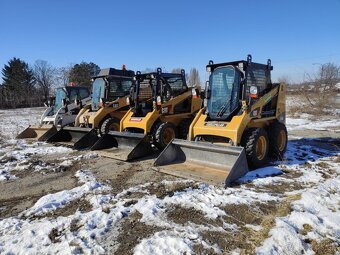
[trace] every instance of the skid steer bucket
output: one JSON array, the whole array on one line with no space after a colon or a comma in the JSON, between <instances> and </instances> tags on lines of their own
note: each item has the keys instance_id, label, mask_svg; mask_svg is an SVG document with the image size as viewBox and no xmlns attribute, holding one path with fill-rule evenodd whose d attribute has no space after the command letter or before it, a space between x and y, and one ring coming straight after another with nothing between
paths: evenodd
<instances>
[{"instance_id":1,"label":"skid steer bucket","mask_svg":"<svg viewBox=\"0 0 340 255\"><path fill-rule=\"evenodd\" d=\"M45 141L51 136L57 132L57 130L55 126L53 125L44 125L40 126L30 126L23 131L19 134L17 135L16 139L30 139L34 140Z\"/></svg>"},{"instance_id":2,"label":"skid steer bucket","mask_svg":"<svg viewBox=\"0 0 340 255\"><path fill-rule=\"evenodd\" d=\"M129 161L150 155L154 154L151 144L147 135L136 133L110 131L109 133L103 136L92 146L91 150L102 150L98 153L103 156L124 161Z\"/></svg>"},{"instance_id":3,"label":"skid steer bucket","mask_svg":"<svg viewBox=\"0 0 340 255\"><path fill-rule=\"evenodd\" d=\"M158 157L154 163L155 166L162 166L156 169L161 172L180 177L205 182L211 184L229 186L234 181L248 172L248 166L245 153L243 147L217 145L206 142L193 142L184 140L174 139L163 151Z\"/></svg>"},{"instance_id":4,"label":"skid steer bucket","mask_svg":"<svg viewBox=\"0 0 340 255\"><path fill-rule=\"evenodd\" d=\"M95 130L90 128L70 127L64 127L47 140L47 142L57 143L70 146L77 150L89 148L95 143L96 143L99 138Z\"/></svg>"}]
</instances>

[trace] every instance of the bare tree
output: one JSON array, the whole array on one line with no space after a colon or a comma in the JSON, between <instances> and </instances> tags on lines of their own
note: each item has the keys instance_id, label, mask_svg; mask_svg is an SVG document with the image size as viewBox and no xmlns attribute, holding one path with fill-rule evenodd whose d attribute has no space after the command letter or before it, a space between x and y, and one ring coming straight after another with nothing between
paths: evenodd
<instances>
[{"instance_id":1,"label":"bare tree","mask_svg":"<svg viewBox=\"0 0 340 255\"><path fill-rule=\"evenodd\" d=\"M319 86L318 87L323 91L334 91L337 83L340 81L340 66L338 66L333 63L327 63L322 65L319 69L318 76L318 82Z\"/></svg>"},{"instance_id":2,"label":"bare tree","mask_svg":"<svg viewBox=\"0 0 340 255\"><path fill-rule=\"evenodd\" d=\"M301 85L300 93L305 97L312 108L317 109L322 111L332 105L331 101L334 97L334 93L336 90L336 85L340 80L340 66L338 66L333 63L328 63L324 64L321 64L317 73L313 75L306 74L306 81Z\"/></svg>"},{"instance_id":3,"label":"bare tree","mask_svg":"<svg viewBox=\"0 0 340 255\"><path fill-rule=\"evenodd\" d=\"M284 76L280 76L277 80L279 83L283 83L287 85L288 85L292 84L291 79L288 75L282 75Z\"/></svg>"},{"instance_id":4,"label":"bare tree","mask_svg":"<svg viewBox=\"0 0 340 255\"><path fill-rule=\"evenodd\" d=\"M38 88L42 91L44 98L45 102L48 99L52 85L53 85L56 73L56 68L49 64L47 61L43 60L37 60L34 65L34 74Z\"/></svg>"},{"instance_id":5,"label":"bare tree","mask_svg":"<svg viewBox=\"0 0 340 255\"><path fill-rule=\"evenodd\" d=\"M146 68L142 71L140 72L143 73L147 73L156 72L156 69L158 68L148 68L150 67Z\"/></svg>"},{"instance_id":6,"label":"bare tree","mask_svg":"<svg viewBox=\"0 0 340 255\"><path fill-rule=\"evenodd\" d=\"M172 73L179 73L180 75L182 68L173 68L171 72Z\"/></svg>"},{"instance_id":7,"label":"bare tree","mask_svg":"<svg viewBox=\"0 0 340 255\"><path fill-rule=\"evenodd\" d=\"M201 87L201 83L199 73L197 69L195 68L193 68L190 70L188 82L189 86L194 87Z\"/></svg>"},{"instance_id":8,"label":"bare tree","mask_svg":"<svg viewBox=\"0 0 340 255\"><path fill-rule=\"evenodd\" d=\"M59 86L65 86L69 85L70 81L69 79L71 70L73 66L74 65L68 65L70 66L62 67L61 67L56 70L56 82L58 85Z\"/></svg>"}]
</instances>

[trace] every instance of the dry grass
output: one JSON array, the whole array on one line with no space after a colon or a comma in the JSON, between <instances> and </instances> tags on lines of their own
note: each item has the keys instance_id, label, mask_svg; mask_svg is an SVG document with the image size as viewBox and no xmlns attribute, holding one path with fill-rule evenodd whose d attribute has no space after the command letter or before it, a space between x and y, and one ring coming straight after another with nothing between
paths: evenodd
<instances>
[{"instance_id":1,"label":"dry grass","mask_svg":"<svg viewBox=\"0 0 340 255\"><path fill-rule=\"evenodd\" d=\"M313 230L311 229L313 229L311 225L307 224L303 224L303 229L300 230L300 234L303 235L307 235L308 233L309 232Z\"/></svg>"},{"instance_id":2,"label":"dry grass","mask_svg":"<svg viewBox=\"0 0 340 255\"><path fill-rule=\"evenodd\" d=\"M226 212L226 216L223 216L223 221L238 226L238 230L222 232L212 231L204 231L200 233L203 238L203 240L212 245L217 244L226 254L238 248L241 254L255 254L256 247L260 246L264 240L268 238L270 230L275 226L277 217L283 217L289 215L292 210L291 206L292 202L300 199L301 195L293 195L278 203L259 203L251 205L246 205L242 204L238 205L229 205L223 208ZM216 254L211 250L207 250L201 244L196 244L193 248L196 254ZM208 221L204 219L207 223L215 226L219 226L221 222L216 219L215 221ZM189 212L184 216L194 218L199 218L200 214L191 213L191 217ZM247 224L257 226L261 228L257 231L250 227L247 227ZM172 218L176 217L175 213Z\"/></svg>"},{"instance_id":3,"label":"dry grass","mask_svg":"<svg viewBox=\"0 0 340 255\"><path fill-rule=\"evenodd\" d=\"M330 167L331 166L327 163L323 161L319 162L315 165L323 169L329 169Z\"/></svg>"},{"instance_id":4,"label":"dry grass","mask_svg":"<svg viewBox=\"0 0 340 255\"><path fill-rule=\"evenodd\" d=\"M298 116L303 113L306 113L315 116L334 115L333 109L336 109L337 107L335 103L335 98L334 94L330 94L327 96L321 96L317 93L303 91L298 94L292 95L287 95L287 101L291 100L291 105L287 104L287 112L289 116Z\"/></svg>"},{"instance_id":5,"label":"dry grass","mask_svg":"<svg viewBox=\"0 0 340 255\"><path fill-rule=\"evenodd\" d=\"M314 240L311 241L311 246L316 255L337 254L339 254L340 250L340 247L338 246L336 247L333 241L329 239L324 239L319 242L318 242Z\"/></svg>"},{"instance_id":6,"label":"dry grass","mask_svg":"<svg viewBox=\"0 0 340 255\"><path fill-rule=\"evenodd\" d=\"M302 198L300 194L295 194L297 195L292 195L288 197L284 200L277 206L276 210L269 214L264 217L260 225L261 225L262 229L258 231L253 230L248 228L249 236L250 236L251 248L250 250L245 250L243 254L255 253L255 248L260 246L264 240L268 238L270 230L275 226L276 222L276 218L281 217L283 217L288 215L292 212L291 203Z\"/></svg>"}]
</instances>

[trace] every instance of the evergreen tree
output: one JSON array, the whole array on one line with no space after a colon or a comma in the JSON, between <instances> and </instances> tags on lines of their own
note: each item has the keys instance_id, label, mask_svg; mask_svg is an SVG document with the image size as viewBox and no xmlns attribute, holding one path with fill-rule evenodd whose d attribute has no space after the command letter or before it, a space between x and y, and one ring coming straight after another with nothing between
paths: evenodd
<instances>
[{"instance_id":1,"label":"evergreen tree","mask_svg":"<svg viewBox=\"0 0 340 255\"><path fill-rule=\"evenodd\" d=\"M26 92L30 91L34 88L35 80L33 71L26 62L25 62L18 58L14 58L10 60L9 60L8 64L4 66L2 70L3 80L3 85L7 90L15 92Z\"/></svg>"},{"instance_id":2,"label":"evergreen tree","mask_svg":"<svg viewBox=\"0 0 340 255\"><path fill-rule=\"evenodd\" d=\"M83 86L90 87L92 83L91 78L99 73L100 69L100 67L92 62L88 63L84 62L82 62L79 64L74 65L70 72L69 77L69 81L81 86Z\"/></svg>"},{"instance_id":3,"label":"evergreen tree","mask_svg":"<svg viewBox=\"0 0 340 255\"><path fill-rule=\"evenodd\" d=\"M4 66L2 70L3 80L3 93L5 97L7 107L11 107L30 106L35 103L32 96L34 95L35 90L34 86L35 84L35 80L33 71L27 63L18 58L14 58L9 60L8 64Z\"/></svg>"}]
</instances>

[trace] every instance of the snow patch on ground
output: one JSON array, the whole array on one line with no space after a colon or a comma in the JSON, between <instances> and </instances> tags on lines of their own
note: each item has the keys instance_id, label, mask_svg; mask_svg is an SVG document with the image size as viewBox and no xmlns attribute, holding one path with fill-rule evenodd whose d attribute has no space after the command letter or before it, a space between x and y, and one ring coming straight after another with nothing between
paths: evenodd
<instances>
[{"instance_id":1,"label":"snow patch on ground","mask_svg":"<svg viewBox=\"0 0 340 255\"><path fill-rule=\"evenodd\" d=\"M288 131L297 130L303 130L307 129L314 130L329 130L329 128L340 128L339 120L338 119L326 120L320 119L319 121L310 119L310 116L306 114L302 114L299 118L286 118L286 122L287 128Z\"/></svg>"},{"instance_id":2,"label":"snow patch on ground","mask_svg":"<svg viewBox=\"0 0 340 255\"><path fill-rule=\"evenodd\" d=\"M91 192L109 190L109 188L96 181L93 175L88 171L79 170L75 176L79 178L79 182L84 184L70 190L66 190L62 191L52 194L48 194L42 197L35 203L33 207L25 211L23 214L27 217L34 215L35 216L47 213L63 207L71 202L76 200Z\"/></svg>"},{"instance_id":3,"label":"snow patch on ground","mask_svg":"<svg viewBox=\"0 0 340 255\"><path fill-rule=\"evenodd\" d=\"M244 183L251 182L256 183L260 185L269 184L274 182L278 182L276 180L280 181L283 179L278 177L276 178L263 178L266 177L281 175L283 173L281 169L277 167L269 166L270 167L266 167L254 170L249 172L244 176L238 179L237 183Z\"/></svg>"},{"instance_id":4,"label":"snow patch on ground","mask_svg":"<svg viewBox=\"0 0 340 255\"><path fill-rule=\"evenodd\" d=\"M276 218L274 229L270 229L269 236L256 251L260 254L312 254L311 245L305 242L305 238L320 240L328 237L338 243L340 239L340 187L340 163L334 163L334 158L340 154L304 144L304 140L289 142L285 159L276 166L262 168L249 173L239 180L240 186L224 189L203 184L173 193L160 199L148 192L149 183L129 188L116 195L111 194L108 186L97 181L94 175L89 171L78 171L75 176L78 180L79 187L43 196L30 208L17 217L12 217L0 220L0 253L29 254L106 254L100 240L109 233L114 238L114 234L119 234L120 225L124 219L134 212L142 213L141 221L145 224L165 228L144 239L134 247L134 254L192 254L194 245L199 244L208 249L212 249L217 253L222 253L224 247L218 247L217 244L206 243L201 234L204 231L216 231L222 233L232 233L241 229L238 225L225 222L219 227L207 224L199 224L189 221L184 224L177 224L167 217L168 212L177 207L198 210L208 221L226 216L225 206L244 204L251 206L255 203L273 203L281 201L289 193L277 195L261 188L270 185L278 185L285 183L303 185L301 190L293 190L294 194L301 194L301 199L292 203L292 211L288 216ZM8 140L0 144L0 180L15 178L11 171L26 171L33 155L60 154L72 153L70 149L62 147L55 147L42 143L28 144L24 141ZM337 127L335 120L323 121L310 121L307 116L302 116L298 119L287 118L288 129L292 130ZM52 216L56 212L80 198L89 202L92 207L86 212L79 211L69 216ZM0 124L1 136L14 137L12 130L15 125L22 129L29 125L24 121L12 119L13 112L0 111L1 116L11 120L9 125ZM77 160L97 158L96 153L88 153L81 156L71 158L67 156L59 158L61 167L69 167ZM136 203L126 203L132 201L127 194L135 193L142 194ZM289 180L284 173L297 172L300 176ZM34 166L34 171L43 171L47 166L42 163ZM259 232L262 226L245 224L245 226ZM308 223L311 229L305 236L300 232ZM324 169L317 165L321 162L327 162L330 169ZM30 111L26 111L28 123L32 125ZM170 185L178 182L165 181L161 183ZM44 217L47 212L52 217ZM327 174L332 176L326 178Z\"/></svg>"},{"instance_id":5,"label":"snow patch on ground","mask_svg":"<svg viewBox=\"0 0 340 255\"><path fill-rule=\"evenodd\" d=\"M16 178L17 177L10 172L17 171L25 171L32 168L36 171L40 171L47 170L50 168L45 162L36 162L33 166L32 162L32 156L50 155L61 154L67 154L73 152L73 150L65 147L56 147L46 143L38 142L34 142L30 144L23 140L16 140L12 139L7 141L0 144L0 181L2 181ZM59 165L62 167L70 166L73 161L68 158L63 162Z\"/></svg>"},{"instance_id":6,"label":"snow patch on ground","mask_svg":"<svg viewBox=\"0 0 340 255\"><path fill-rule=\"evenodd\" d=\"M99 202L100 198L100 193L108 190L109 188L102 184L97 182L91 173L87 171L78 171L76 175L83 185L71 190L67 190L53 194L49 194L39 199L33 207L29 209L20 217L13 217L0 220L0 253L9 254L19 254L23 253L28 254L76 254L84 252L90 254L104 254L103 248L96 243L96 238L105 234L112 225L126 214L126 209L121 203L117 203L115 208L107 212L103 212L102 203L97 203L97 207L87 213L83 213L78 211L73 215L65 217L35 219L27 216L35 216L61 208L76 199L85 194L94 194ZM76 230L71 231L71 224L75 224L80 227ZM107 204L110 200L105 199ZM53 240L54 238L58 241Z\"/></svg>"},{"instance_id":7,"label":"snow patch on ground","mask_svg":"<svg viewBox=\"0 0 340 255\"><path fill-rule=\"evenodd\" d=\"M186 238L179 238L177 234L172 231L163 231L157 233L153 236L149 238L141 240L143 241L135 247L134 252L135 255L163 254L192 254L191 241Z\"/></svg>"},{"instance_id":8,"label":"snow patch on ground","mask_svg":"<svg viewBox=\"0 0 340 255\"><path fill-rule=\"evenodd\" d=\"M1 121L0 126L0 136L7 138L7 139L14 138L21 132L25 129L30 125L37 125L40 121L41 116L46 109L43 107L36 108L25 108L5 110L0 110Z\"/></svg>"},{"instance_id":9,"label":"snow patch on ground","mask_svg":"<svg viewBox=\"0 0 340 255\"><path fill-rule=\"evenodd\" d=\"M340 237L340 215L339 211L340 197L340 177L338 176L337 178L328 180L316 187L311 188L302 194L301 199L293 203L292 207L293 211L290 215L276 219L276 225L270 232L270 237L264 241L263 245L257 249L257 254L314 254L309 244L304 241L307 237L318 240L319 241L326 238L330 238L339 243ZM311 229L307 234L307 236L303 236L301 232L307 224Z\"/></svg>"}]
</instances>

